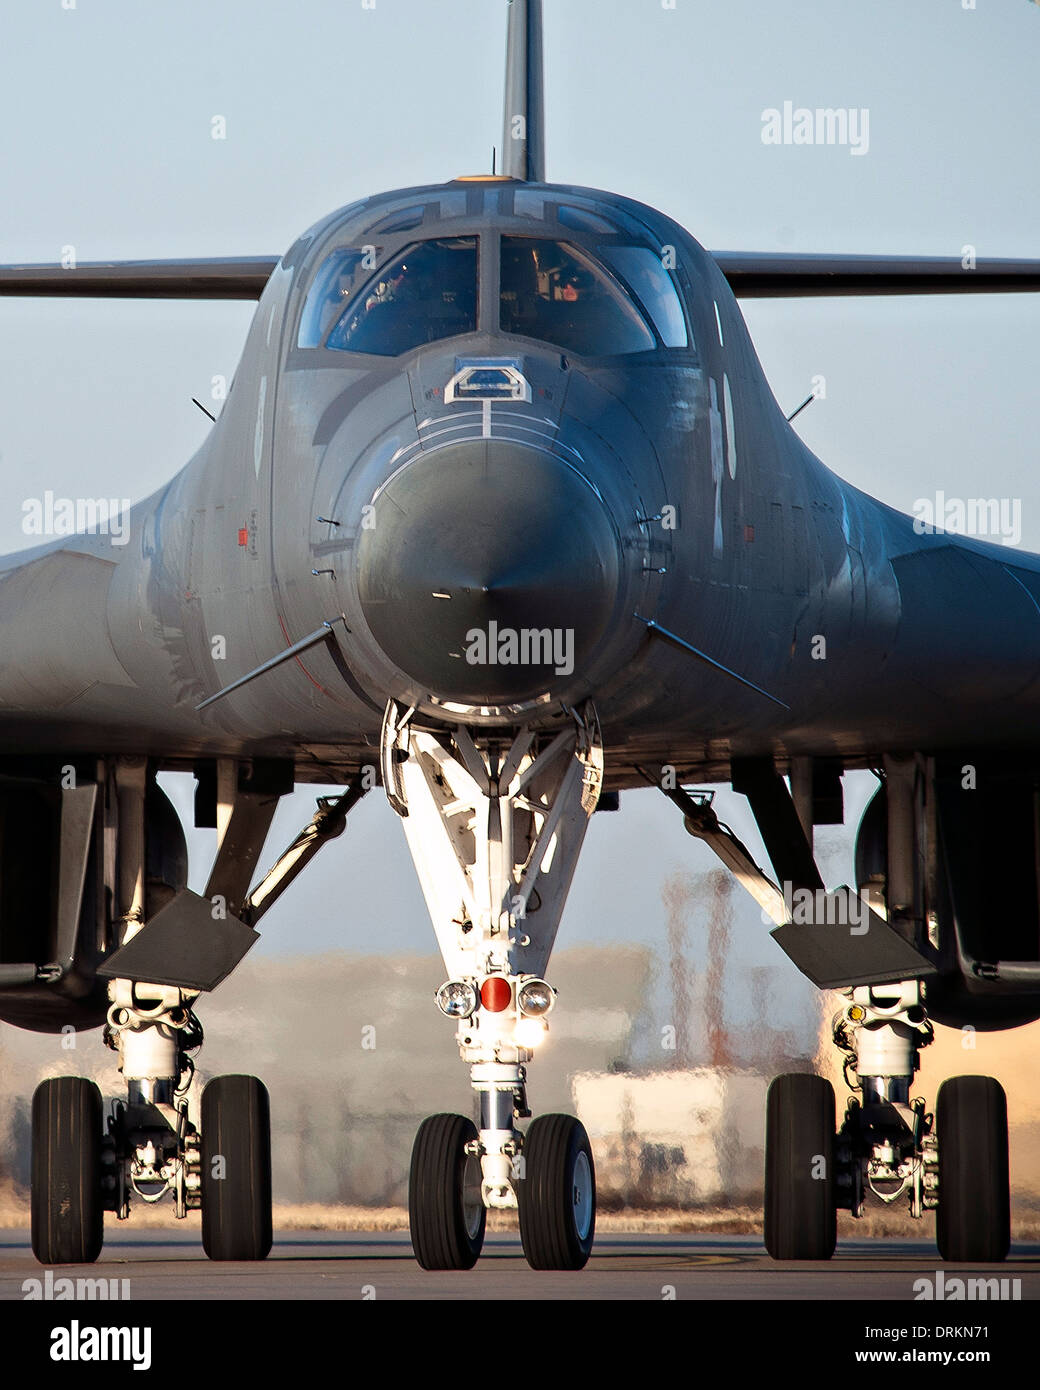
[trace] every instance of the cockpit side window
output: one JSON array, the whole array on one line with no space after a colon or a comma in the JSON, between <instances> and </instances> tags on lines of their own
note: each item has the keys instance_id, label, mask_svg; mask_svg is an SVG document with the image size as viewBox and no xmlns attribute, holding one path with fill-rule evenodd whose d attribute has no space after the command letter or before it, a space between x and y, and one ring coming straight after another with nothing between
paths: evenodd
<instances>
[{"instance_id":1,"label":"cockpit side window","mask_svg":"<svg viewBox=\"0 0 1040 1390\"><path fill-rule=\"evenodd\" d=\"M649 315L665 347L684 348L688 347L688 335L681 302L675 284L658 255L650 247L631 245L611 245L600 247L601 253L611 268L615 270L633 291Z\"/></svg>"},{"instance_id":2,"label":"cockpit side window","mask_svg":"<svg viewBox=\"0 0 1040 1390\"><path fill-rule=\"evenodd\" d=\"M648 351L658 344L636 304L601 266L575 246L544 239L503 236L501 246L500 325L503 332L535 338L581 355L608 355Z\"/></svg>"},{"instance_id":3,"label":"cockpit side window","mask_svg":"<svg viewBox=\"0 0 1040 1390\"><path fill-rule=\"evenodd\" d=\"M428 343L477 330L477 238L463 237L416 242L381 269L350 302L324 341L328 349L389 356L396 356Z\"/></svg>"},{"instance_id":4,"label":"cockpit side window","mask_svg":"<svg viewBox=\"0 0 1040 1390\"><path fill-rule=\"evenodd\" d=\"M359 269L366 258L374 254L376 248L369 246L364 252L360 249L341 249L331 254L322 264L313 281L307 296L300 322L297 345L301 348L313 348L321 346L329 328L341 312L354 290ZM369 260L366 269L372 269L373 262Z\"/></svg>"}]
</instances>

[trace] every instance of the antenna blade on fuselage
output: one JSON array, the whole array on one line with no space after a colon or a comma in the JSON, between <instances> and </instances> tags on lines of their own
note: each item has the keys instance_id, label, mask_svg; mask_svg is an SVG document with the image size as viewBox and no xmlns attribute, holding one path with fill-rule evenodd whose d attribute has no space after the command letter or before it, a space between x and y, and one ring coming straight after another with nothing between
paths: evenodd
<instances>
[{"instance_id":1,"label":"antenna blade on fuselage","mask_svg":"<svg viewBox=\"0 0 1040 1390\"><path fill-rule=\"evenodd\" d=\"M0 265L0 296L193 299L204 300L258 300L280 259L276 256L201 258L143 261L87 262L68 267L52 264Z\"/></svg>"},{"instance_id":2,"label":"antenna blade on fuselage","mask_svg":"<svg viewBox=\"0 0 1040 1390\"><path fill-rule=\"evenodd\" d=\"M503 138L502 175L526 181L543 181L545 177L544 100L542 22L541 0L509 0Z\"/></svg>"},{"instance_id":3,"label":"antenna blade on fuselage","mask_svg":"<svg viewBox=\"0 0 1040 1390\"><path fill-rule=\"evenodd\" d=\"M805 297L1025 292L1040 291L1040 259L1011 259L962 257L933 257L723 252L711 252L737 297Z\"/></svg>"}]
</instances>

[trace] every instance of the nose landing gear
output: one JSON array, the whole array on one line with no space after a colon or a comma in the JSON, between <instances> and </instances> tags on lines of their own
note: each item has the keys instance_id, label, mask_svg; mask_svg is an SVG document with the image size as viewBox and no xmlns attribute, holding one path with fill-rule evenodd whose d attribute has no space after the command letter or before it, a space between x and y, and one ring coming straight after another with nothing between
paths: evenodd
<instances>
[{"instance_id":1,"label":"nose landing gear","mask_svg":"<svg viewBox=\"0 0 1040 1390\"><path fill-rule=\"evenodd\" d=\"M518 1210L523 1252L534 1269L578 1270L589 1258L595 1231L595 1169L589 1138L577 1119L563 1115L542 1115L522 1133L516 1123L527 1118L526 1069L546 1033L555 993L543 977L581 845L602 781L602 749L595 711L567 711L558 731L497 731L478 743L467 726L431 727L391 702L384 723L382 756L386 791L404 826L450 978L436 994L442 1013L456 1020L461 1059L469 1064L480 1124L442 1114L423 1121L413 1147L409 1194L410 1224L416 1259L426 1269L469 1269L481 1253L487 1209Z\"/></svg>"}]
</instances>

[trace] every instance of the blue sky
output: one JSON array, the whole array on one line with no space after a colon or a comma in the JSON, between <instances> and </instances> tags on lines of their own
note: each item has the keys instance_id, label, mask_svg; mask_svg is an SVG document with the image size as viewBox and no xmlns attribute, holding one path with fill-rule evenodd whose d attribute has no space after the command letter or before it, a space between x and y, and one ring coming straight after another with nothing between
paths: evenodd
<instances>
[{"instance_id":1,"label":"blue sky","mask_svg":"<svg viewBox=\"0 0 1040 1390\"><path fill-rule=\"evenodd\" d=\"M870 6L776 0L546 0L548 176L628 194L670 213L709 248L937 254L1040 255L1040 105L1036 102L1040 7L1029 0L875 0ZM5 0L0 79L0 261L54 261L69 244L80 258L279 253L326 211L375 191L486 170L499 135L506 6L497 0L302 0L294 7L216 0L126 5L117 1ZM746 318L777 399L790 411L822 372L828 392L798 418L802 437L840 475L903 510L935 493L1020 499L1023 547L1040 551L1040 489L1035 411L1040 295L745 304ZM0 300L0 551L22 547L22 501L51 487L57 495L142 498L168 479L199 445L208 426L189 398L207 398L211 376L233 374L252 306ZM394 815L375 793L359 808L345 838L330 847L266 921L261 951L432 948L432 933ZM665 940L660 885L672 871L713 867L664 799L649 791L628 796L620 816L596 816L559 940ZM859 158L843 147L763 145L762 111L793 104L869 109L870 150ZM740 958L790 971L752 910L738 924ZM309 813L304 795L281 809L268 859ZM724 819L757 844L741 798L722 796ZM829 835L836 878L850 837ZM213 116L226 118L227 139L210 139ZM866 777L849 795L862 805Z\"/></svg>"}]
</instances>

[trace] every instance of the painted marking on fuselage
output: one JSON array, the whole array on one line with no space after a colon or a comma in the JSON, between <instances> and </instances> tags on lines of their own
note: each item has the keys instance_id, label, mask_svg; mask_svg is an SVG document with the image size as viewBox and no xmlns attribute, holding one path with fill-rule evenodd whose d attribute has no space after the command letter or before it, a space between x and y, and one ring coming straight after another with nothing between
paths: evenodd
<instances>
[{"instance_id":1,"label":"painted marking on fuselage","mask_svg":"<svg viewBox=\"0 0 1040 1390\"><path fill-rule=\"evenodd\" d=\"M485 399L482 403L482 437L486 439L491 437L491 407L492 403L489 399Z\"/></svg>"},{"instance_id":2,"label":"painted marking on fuselage","mask_svg":"<svg viewBox=\"0 0 1040 1390\"><path fill-rule=\"evenodd\" d=\"M721 555L723 550L722 506L722 482L724 469L722 419L718 404L718 393L715 379L711 378L709 383L710 399L709 417L712 476L715 492L713 549L715 556Z\"/></svg>"},{"instance_id":3,"label":"painted marking on fuselage","mask_svg":"<svg viewBox=\"0 0 1040 1390\"><path fill-rule=\"evenodd\" d=\"M254 467L256 476L259 477L262 459L264 428L264 416L266 399L267 379L265 374L260 381L257 416L254 438Z\"/></svg>"}]
</instances>

